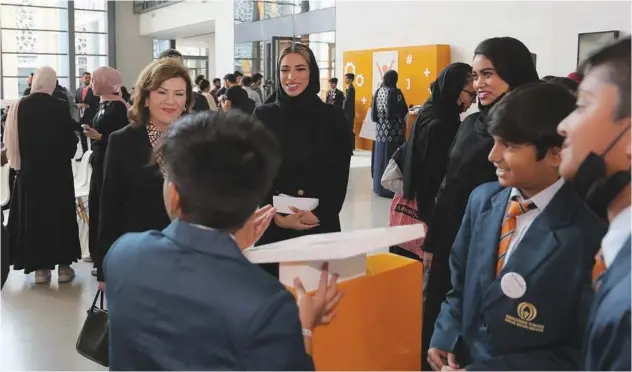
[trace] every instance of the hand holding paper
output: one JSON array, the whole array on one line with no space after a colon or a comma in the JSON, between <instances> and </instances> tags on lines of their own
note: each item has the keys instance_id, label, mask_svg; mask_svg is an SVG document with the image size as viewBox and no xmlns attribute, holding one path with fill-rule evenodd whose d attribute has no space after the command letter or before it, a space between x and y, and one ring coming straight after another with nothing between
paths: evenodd
<instances>
[{"instance_id":1,"label":"hand holding paper","mask_svg":"<svg viewBox=\"0 0 632 372\"><path fill-rule=\"evenodd\" d=\"M278 213L285 214L294 214L293 208L303 211L313 211L319 204L319 199L311 198L293 197L286 195L281 194L273 197L273 205Z\"/></svg>"}]
</instances>

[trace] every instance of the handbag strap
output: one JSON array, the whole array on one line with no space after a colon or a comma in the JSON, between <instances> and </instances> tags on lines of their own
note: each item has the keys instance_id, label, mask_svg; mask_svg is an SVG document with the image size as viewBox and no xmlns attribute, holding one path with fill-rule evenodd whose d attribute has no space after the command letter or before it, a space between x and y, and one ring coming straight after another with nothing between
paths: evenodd
<instances>
[{"instance_id":1,"label":"handbag strap","mask_svg":"<svg viewBox=\"0 0 632 372\"><path fill-rule=\"evenodd\" d=\"M96 308L97 300L101 299L100 300L100 307L98 307L102 310L104 310L104 296L103 292L98 289L94 299L91 307L90 310L94 310L92 309Z\"/></svg>"}]
</instances>

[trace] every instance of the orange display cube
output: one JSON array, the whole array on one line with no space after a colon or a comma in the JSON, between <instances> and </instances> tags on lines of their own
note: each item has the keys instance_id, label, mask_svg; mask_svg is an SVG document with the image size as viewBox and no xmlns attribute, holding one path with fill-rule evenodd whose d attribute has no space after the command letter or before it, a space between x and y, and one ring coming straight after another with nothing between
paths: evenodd
<instances>
[{"instance_id":1,"label":"orange display cube","mask_svg":"<svg viewBox=\"0 0 632 372\"><path fill-rule=\"evenodd\" d=\"M317 328L314 332L313 347L313 356L317 370L391 370L421 370L422 297L423 279L423 268L420 262L390 253L382 253L367 257L367 275L340 283L339 288L343 291L344 295L336 310L336 316L330 325Z\"/></svg>"}]
</instances>

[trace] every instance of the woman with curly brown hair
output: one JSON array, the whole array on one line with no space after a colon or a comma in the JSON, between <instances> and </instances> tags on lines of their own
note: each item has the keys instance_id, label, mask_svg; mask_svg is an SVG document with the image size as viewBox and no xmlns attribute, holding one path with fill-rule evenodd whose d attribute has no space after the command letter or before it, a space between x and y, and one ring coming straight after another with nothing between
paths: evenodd
<instances>
[{"instance_id":1,"label":"woman with curly brown hair","mask_svg":"<svg viewBox=\"0 0 632 372\"><path fill-rule=\"evenodd\" d=\"M133 104L129 112L130 125L110 135L104 165L104 178L100 198L99 255L95 261L97 268L97 279L102 290L104 279L101 268L101 263L111 245L124 233L152 230L161 230L171 223L163 203L162 189L165 172L160 151L161 143L170 124L176 120L191 107L193 102L192 85L187 69L178 61L171 59L160 59L147 66L141 73L135 85Z\"/></svg>"}]
</instances>

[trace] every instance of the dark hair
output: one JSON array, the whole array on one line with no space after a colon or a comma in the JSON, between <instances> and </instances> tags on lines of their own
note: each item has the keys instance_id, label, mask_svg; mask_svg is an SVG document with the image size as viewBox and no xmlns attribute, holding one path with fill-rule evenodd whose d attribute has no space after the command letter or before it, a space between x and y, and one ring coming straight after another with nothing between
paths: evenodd
<instances>
[{"instance_id":1,"label":"dark hair","mask_svg":"<svg viewBox=\"0 0 632 372\"><path fill-rule=\"evenodd\" d=\"M166 81L173 78L181 78L185 81L186 87L186 109L192 108L195 98L192 89L192 84L189 73L182 63L172 58L157 59L144 68L139 75L134 87L135 87L132 98L133 104L128 113L128 117L136 125L145 125L149 117L149 110L145 105L150 92L158 89Z\"/></svg>"},{"instance_id":2,"label":"dark hair","mask_svg":"<svg viewBox=\"0 0 632 372\"><path fill-rule=\"evenodd\" d=\"M337 84L338 83L338 79L334 77L329 79L329 83Z\"/></svg>"},{"instance_id":3,"label":"dark hair","mask_svg":"<svg viewBox=\"0 0 632 372\"><path fill-rule=\"evenodd\" d=\"M197 75L194 81L196 85L199 85L202 80L206 78L205 77L204 75Z\"/></svg>"},{"instance_id":4,"label":"dark hair","mask_svg":"<svg viewBox=\"0 0 632 372\"><path fill-rule=\"evenodd\" d=\"M228 81L231 83L236 84L237 82L237 78L235 74L226 74L223 78L223 80Z\"/></svg>"},{"instance_id":5,"label":"dark hair","mask_svg":"<svg viewBox=\"0 0 632 372\"><path fill-rule=\"evenodd\" d=\"M548 75L544 77L541 80L544 82L549 82L551 80L556 78L557 77L552 75Z\"/></svg>"},{"instance_id":6,"label":"dark hair","mask_svg":"<svg viewBox=\"0 0 632 372\"><path fill-rule=\"evenodd\" d=\"M242 79L242 85L248 87L250 87L252 85L253 81L252 77L248 76L244 76Z\"/></svg>"},{"instance_id":7,"label":"dark hair","mask_svg":"<svg viewBox=\"0 0 632 372\"><path fill-rule=\"evenodd\" d=\"M206 89L210 89L210 83L207 79L203 79L199 81L198 85L201 91L205 91Z\"/></svg>"},{"instance_id":8,"label":"dark hair","mask_svg":"<svg viewBox=\"0 0 632 372\"><path fill-rule=\"evenodd\" d=\"M510 92L490 110L488 128L490 134L501 138L506 141L518 144L533 144L536 148L537 160L544 158L549 148L562 146L563 138L558 134L557 129L558 124L575 109L576 99L566 88L553 84L539 82L521 86Z\"/></svg>"},{"instance_id":9,"label":"dark hair","mask_svg":"<svg viewBox=\"0 0 632 372\"><path fill-rule=\"evenodd\" d=\"M213 83L220 82L221 84L221 79L219 78L214 78L213 81Z\"/></svg>"},{"instance_id":10,"label":"dark hair","mask_svg":"<svg viewBox=\"0 0 632 372\"><path fill-rule=\"evenodd\" d=\"M91 73L87 71L83 73L82 76L82 77L86 75L90 75L91 77ZM34 76L34 73L31 73L31 76Z\"/></svg>"},{"instance_id":11,"label":"dark hair","mask_svg":"<svg viewBox=\"0 0 632 372\"><path fill-rule=\"evenodd\" d=\"M233 73L236 77L243 77L244 75L241 71L237 70Z\"/></svg>"},{"instance_id":12,"label":"dark hair","mask_svg":"<svg viewBox=\"0 0 632 372\"><path fill-rule=\"evenodd\" d=\"M574 94L576 94L578 89L579 84L573 80L566 77L554 77L545 82L547 83L559 85L560 86L565 88L569 90Z\"/></svg>"},{"instance_id":13,"label":"dark hair","mask_svg":"<svg viewBox=\"0 0 632 372\"><path fill-rule=\"evenodd\" d=\"M474 55L482 55L489 59L497 73L512 89L525 84L540 81L529 49L520 41L511 37L496 37L485 40L478 45L475 50Z\"/></svg>"},{"instance_id":14,"label":"dark hair","mask_svg":"<svg viewBox=\"0 0 632 372\"><path fill-rule=\"evenodd\" d=\"M159 54L158 59L169 58L181 58L183 57L181 53L175 49L171 49L171 48L163 51Z\"/></svg>"},{"instance_id":15,"label":"dark hair","mask_svg":"<svg viewBox=\"0 0 632 372\"><path fill-rule=\"evenodd\" d=\"M581 75L585 76L593 69L603 65L607 68L609 82L615 85L619 92L619 101L616 108L615 116L615 120L630 117L631 113L631 93L630 89L631 83L631 38L628 36L613 44L605 47L597 51L582 62L578 70Z\"/></svg>"},{"instance_id":16,"label":"dark hair","mask_svg":"<svg viewBox=\"0 0 632 372\"><path fill-rule=\"evenodd\" d=\"M180 195L181 218L185 221L213 228L232 232L240 229L264 199L271 187L280 163L280 153L279 146L274 137L260 122L252 120L252 116L232 110L228 113L220 112L205 112L185 116L171 125L163 141L162 150L164 165L167 171L167 179L174 184Z\"/></svg>"},{"instance_id":17,"label":"dark hair","mask_svg":"<svg viewBox=\"0 0 632 372\"><path fill-rule=\"evenodd\" d=\"M32 77L34 76L34 73L32 72L28 75ZM87 73L90 74L89 72L84 72L85 75Z\"/></svg>"},{"instance_id":18,"label":"dark hair","mask_svg":"<svg viewBox=\"0 0 632 372\"><path fill-rule=\"evenodd\" d=\"M355 74L351 73L347 73L346 75L345 73L345 78L349 79L353 82L355 79Z\"/></svg>"},{"instance_id":19,"label":"dark hair","mask_svg":"<svg viewBox=\"0 0 632 372\"><path fill-rule=\"evenodd\" d=\"M122 97L124 101L129 102L131 98L131 96L126 87L125 86L121 86L120 88L121 96Z\"/></svg>"},{"instance_id":20,"label":"dark hair","mask_svg":"<svg viewBox=\"0 0 632 372\"><path fill-rule=\"evenodd\" d=\"M259 72L255 72L252 76L252 80L254 83L258 83L263 79L263 75Z\"/></svg>"}]
</instances>

